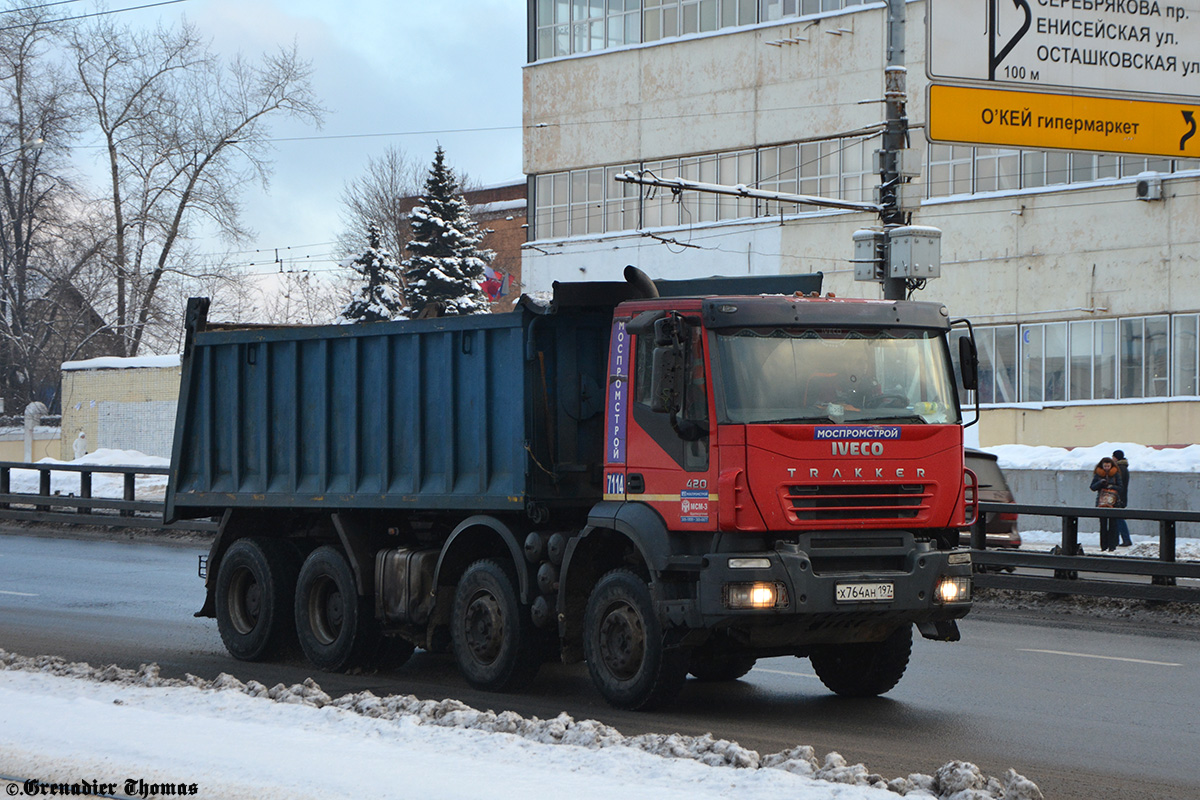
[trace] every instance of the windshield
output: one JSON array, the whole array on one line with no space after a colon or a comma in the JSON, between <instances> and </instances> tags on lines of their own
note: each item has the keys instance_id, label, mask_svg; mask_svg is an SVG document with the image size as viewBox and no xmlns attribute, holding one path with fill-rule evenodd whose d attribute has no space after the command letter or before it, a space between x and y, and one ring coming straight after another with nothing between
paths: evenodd
<instances>
[{"instance_id":1,"label":"windshield","mask_svg":"<svg viewBox=\"0 0 1200 800\"><path fill-rule=\"evenodd\" d=\"M720 365L724 421L735 423L804 423L878 421L938 424L959 422L948 354L939 331L912 329L855 330L841 329L744 329L718 332L716 348Z\"/></svg>"}]
</instances>

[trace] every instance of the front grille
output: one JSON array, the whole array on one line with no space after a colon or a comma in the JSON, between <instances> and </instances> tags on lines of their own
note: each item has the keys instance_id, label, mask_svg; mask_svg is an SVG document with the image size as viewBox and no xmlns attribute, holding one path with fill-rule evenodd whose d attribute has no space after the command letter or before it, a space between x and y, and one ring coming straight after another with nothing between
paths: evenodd
<instances>
[{"instance_id":1,"label":"front grille","mask_svg":"<svg viewBox=\"0 0 1200 800\"><path fill-rule=\"evenodd\" d=\"M929 500L932 495L927 486L920 484L839 484L813 485L791 485L783 487L784 508L793 523L816 522L834 522L852 520L914 520L929 510Z\"/></svg>"}]
</instances>

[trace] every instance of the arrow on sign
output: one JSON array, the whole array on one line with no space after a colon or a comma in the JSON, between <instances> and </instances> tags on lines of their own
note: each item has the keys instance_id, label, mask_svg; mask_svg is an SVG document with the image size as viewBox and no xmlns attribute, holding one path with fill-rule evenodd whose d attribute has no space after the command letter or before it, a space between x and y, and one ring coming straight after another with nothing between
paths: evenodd
<instances>
[{"instance_id":1,"label":"arrow on sign","mask_svg":"<svg viewBox=\"0 0 1200 800\"><path fill-rule=\"evenodd\" d=\"M998 53L996 52L1000 11L999 5L1002 0L989 0L989 80L995 80L996 69L1028 31L1031 25L1032 13L1027 0L1011 0L1015 7L1024 11L1025 19L1019 30L1003 47Z\"/></svg>"},{"instance_id":2,"label":"arrow on sign","mask_svg":"<svg viewBox=\"0 0 1200 800\"><path fill-rule=\"evenodd\" d=\"M1181 137L1179 148L1181 152L1184 150L1186 142L1196 134L1197 126L1192 110L1182 110L1182 114L1184 121L1190 125L1190 130Z\"/></svg>"}]
</instances>

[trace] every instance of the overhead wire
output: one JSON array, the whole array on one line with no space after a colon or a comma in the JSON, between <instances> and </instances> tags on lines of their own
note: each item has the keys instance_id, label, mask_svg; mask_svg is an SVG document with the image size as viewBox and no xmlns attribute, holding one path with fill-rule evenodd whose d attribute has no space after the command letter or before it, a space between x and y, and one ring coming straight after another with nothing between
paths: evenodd
<instances>
[{"instance_id":1,"label":"overhead wire","mask_svg":"<svg viewBox=\"0 0 1200 800\"><path fill-rule=\"evenodd\" d=\"M158 2L117 9L112 9L73 16L56 18L49 20L40 20L36 22L20 23L0 27L0 32L15 30L49 22L58 23L113 15L121 13L189 2L191 0L162 0Z\"/></svg>"}]
</instances>

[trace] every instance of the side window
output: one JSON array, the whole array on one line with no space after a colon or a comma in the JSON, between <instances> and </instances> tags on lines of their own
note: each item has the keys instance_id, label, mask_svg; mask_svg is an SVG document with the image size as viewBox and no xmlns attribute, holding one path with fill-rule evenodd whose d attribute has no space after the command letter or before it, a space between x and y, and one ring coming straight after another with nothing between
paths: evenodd
<instances>
[{"instance_id":1,"label":"side window","mask_svg":"<svg viewBox=\"0 0 1200 800\"><path fill-rule=\"evenodd\" d=\"M650 411L651 387L651 375L653 367L653 335L647 334L638 337L635 345L633 371L633 415L636 422L675 462L688 471L706 471L709 463L709 437L705 436L693 441L685 441L671 428L668 414ZM680 419L697 423L707 430L709 426L708 413L707 380L704 357L704 332L697 320L691 320L691 335L686 345L683 398Z\"/></svg>"},{"instance_id":2,"label":"side window","mask_svg":"<svg viewBox=\"0 0 1200 800\"><path fill-rule=\"evenodd\" d=\"M648 333L638 337L635 350L634 373L634 402L642 405L649 406L651 393L651 375L653 359L653 336Z\"/></svg>"}]
</instances>

